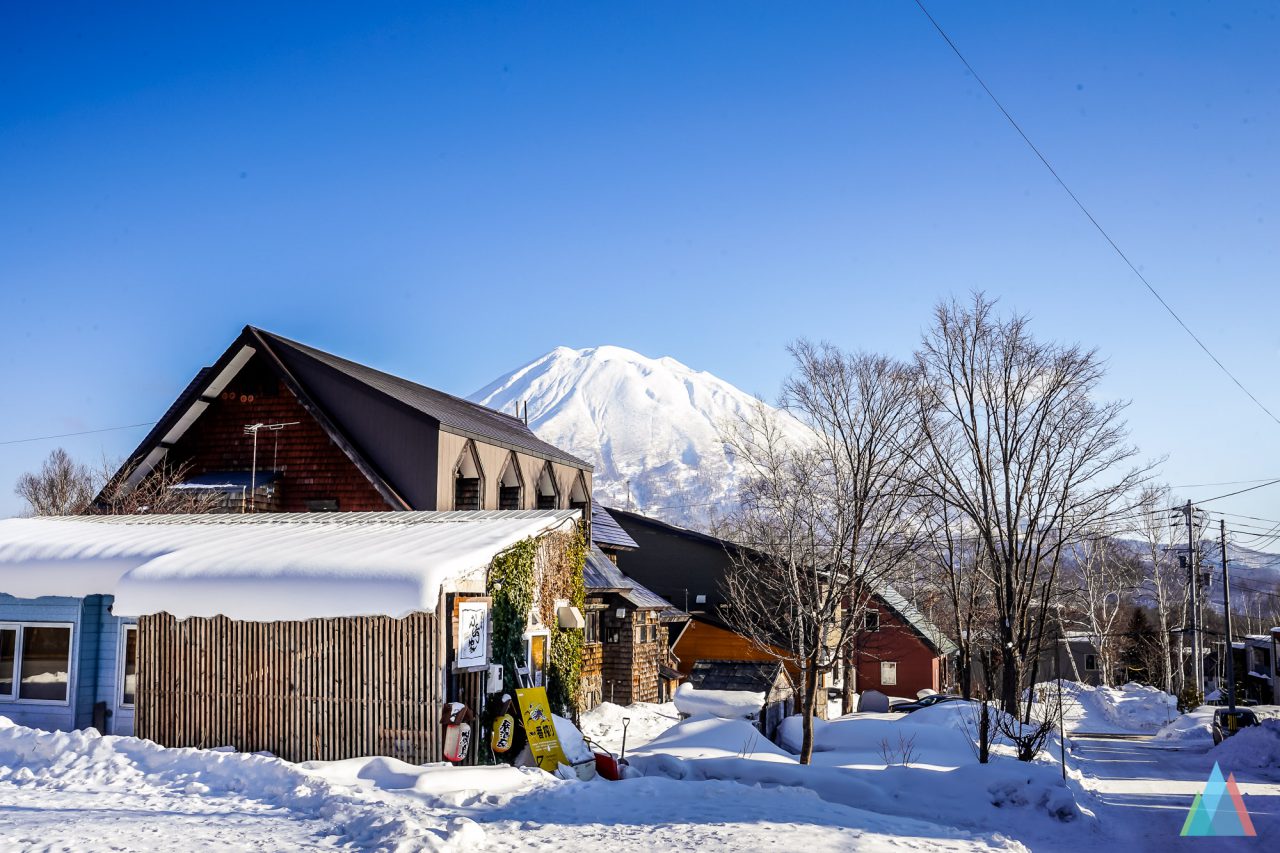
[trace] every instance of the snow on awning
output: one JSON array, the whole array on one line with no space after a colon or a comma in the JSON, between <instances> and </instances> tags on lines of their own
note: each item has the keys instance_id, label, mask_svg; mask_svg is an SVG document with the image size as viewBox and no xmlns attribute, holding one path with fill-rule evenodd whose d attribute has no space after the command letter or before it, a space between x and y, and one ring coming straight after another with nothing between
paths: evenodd
<instances>
[{"instance_id":1,"label":"snow on awning","mask_svg":"<svg viewBox=\"0 0 1280 853\"><path fill-rule=\"evenodd\" d=\"M113 613L128 617L167 612L179 618L221 615L240 620L275 621L366 615L402 616L436 608L441 588L471 577L480 578L494 556L527 537L568 527L581 516L578 510L563 511L318 513L219 515L97 516L0 520L0 592L22 598L114 594Z\"/></svg>"}]
</instances>

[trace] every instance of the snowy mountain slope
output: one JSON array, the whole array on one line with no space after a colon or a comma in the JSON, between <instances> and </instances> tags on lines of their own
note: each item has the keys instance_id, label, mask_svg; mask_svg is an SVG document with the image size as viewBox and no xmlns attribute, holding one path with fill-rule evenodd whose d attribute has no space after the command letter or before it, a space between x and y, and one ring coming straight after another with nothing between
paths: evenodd
<instances>
[{"instance_id":1,"label":"snowy mountain slope","mask_svg":"<svg viewBox=\"0 0 1280 853\"><path fill-rule=\"evenodd\" d=\"M738 475L732 458L719 438L718 426L744 416L757 399L707 372L699 372L669 357L653 359L622 347L600 346L583 349L560 347L479 389L469 399L502 411L513 412L520 401L527 401L530 427L542 438L595 464L595 493L604 504L626 507L630 481L630 504L639 510L676 523L699 526L732 505ZM790 415L776 413L788 434L802 437L807 429Z\"/></svg>"}]
</instances>

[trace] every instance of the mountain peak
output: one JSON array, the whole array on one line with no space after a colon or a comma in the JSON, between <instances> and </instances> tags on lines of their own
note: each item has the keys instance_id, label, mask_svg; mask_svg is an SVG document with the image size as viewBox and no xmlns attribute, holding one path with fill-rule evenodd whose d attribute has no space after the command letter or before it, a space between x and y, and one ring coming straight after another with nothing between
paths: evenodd
<instances>
[{"instance_id":1,"label":"mountain peak","mask_svg":"<svg viewBox=\"0 0 1280 853\"><path fill-rule=\"evenodd\" d=\"M720 439L720 427L742 417L758 402L756 398L710 373L697 371L672 357L652 358L622 346L601 345L579 349L561 346L503 376L471 395L469 399L504 412L523 401L528 404L529 426L543 439L594 463L596 498L604 503L634 508L678 523L702 526L711 518L732 508L739 476L732 457ZM799 435L806 429L791 417L779 412L789 431Z\"/></svg>"}]
</instances>

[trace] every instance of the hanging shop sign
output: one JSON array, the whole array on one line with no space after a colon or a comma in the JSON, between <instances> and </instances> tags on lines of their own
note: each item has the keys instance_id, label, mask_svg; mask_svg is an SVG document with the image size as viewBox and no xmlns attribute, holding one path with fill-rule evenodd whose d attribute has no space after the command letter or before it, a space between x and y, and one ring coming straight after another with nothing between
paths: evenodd
<instances>
[{"instance_id":1,"label":"hanging shop sign","mask_svg":"<svg viewBox=\"0 0 1280 853\"><path fill-rule=\"evenodd\" d=\"M560 764L568 764L556 733L545 688L538 687L516 689L516 693L531 754L538 767L546 771L554 773Z\"/></svg>"},{"instance_id":2,"label":"hanging shop sign","mask_svg":"<svg viewBox=\"0 0 1280 853\"><path fill-rule=\"evenodd\" d=\"M457 652L455 665L457 670L470 671L489 668L489 621L490 603L488 599L463 599L457 603Z\"/></svg>"}]
</instances>

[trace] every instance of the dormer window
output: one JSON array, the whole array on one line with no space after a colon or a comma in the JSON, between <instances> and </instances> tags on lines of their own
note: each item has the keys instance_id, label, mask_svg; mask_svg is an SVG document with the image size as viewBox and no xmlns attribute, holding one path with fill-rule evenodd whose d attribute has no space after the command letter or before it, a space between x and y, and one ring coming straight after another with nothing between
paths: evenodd
<instances>
[{"instance_id":1,"label":"dormer window","mask_svg":"<svg viewBox=\"0 0 1280 853\"><path fill-rule=\"evenodd\" d=\"M536 505L538 510L553 510L559 508L559 495L551 465L548 461L543 467L536 482Z\"/></svg>"},{"instance_id":2,"label":"dormer window","mask_svg":"<svg viewBox=\"0 0 1280 853\"><path fill-rule=\"evenodd\" d=\"M482 505L482 471L473 441L468 441L459 457L454 470L454 510L480 510Z\"/></svg>"},{"instance_id":3,"label":"dormer window","mask_svg":"<svg viewBox=\"0 0 1280 853\"><path fill-rule=\"evenodd\" d=\"M580 510L586 513L589 503L589 495L586 488L584 476L579 473L570 492L569 503L569 508Z\"/></svg>"},{"instance_id":4,"label":"dormer window","mask_svg":"<svg viewBox=\"0 0 1280 853\"><path fill-rule=\"evenodd\" d=\"M499 477L498 484L500 510L520 510L523 505L523 489L517 459L514 453L511 453Z\"/></svg>"}]
</instances>

